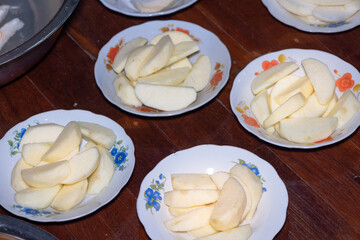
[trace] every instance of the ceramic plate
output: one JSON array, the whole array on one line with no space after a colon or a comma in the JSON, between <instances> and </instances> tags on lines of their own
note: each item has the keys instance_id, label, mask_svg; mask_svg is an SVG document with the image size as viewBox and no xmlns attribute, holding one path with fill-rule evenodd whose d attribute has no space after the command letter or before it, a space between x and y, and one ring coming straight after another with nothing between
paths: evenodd
<instances>
[{"instance_id":1,"label":"ceramic plate","mask_svg":"<svg viewBox=\"0 0 360 240\"><path fill-rule=\"evenodd\" d=\"M360 10L354 16L347 20L339 23L333 24L321 25L313 24L309 24L303 21L298 18L294 14L290 13L283 8L276 0L262 0L263 3L267 8L271 15L281 22L288 25L296 28L303 31L310 32L329 33L333 33L345 31L357 27L360 23Z\"/></svg>"},{"instance_id":2,"label":"ceramic plate","mask_svg":"<svg viewBox=\"0 0 360 240\"><path fill-rule=\"evenodd\" d=\"M95 66L95 77L97 84L107 99L115 105L125 111L138 115L152 117L163 117L177 115L193 110L202 106L214 98L226 84L228 80L231 63L230 55L226 47L217 36L205 29L195 24L182 21L171 20L169 21L150 21L143 24L134 26L124 30L114 36L109 42L104 45L99 54ZM157 35L165 31L177 30L185 32L191 35L198 43L201 51L191 56L189 59L193 64L200 55L209 55L212 67L211 79L210 83L202 91L198 92L196 101L183 110L165 112L145 107L134 107L123 104L117 96L113 87L112 83L117 74L112 70L107 56L111 48L140 36L144 37L150 40Z\"/></svg>"},{"instance_id":3,"label":"ceramic plate","mask_svg":"<svg viewBox=\"0 0 360 240\"><path fill-rule=\"evenodd\" d=\"M81 110L56 110L35 115L11 128L0 141L0 150L1 154L0 169L0 179L2 183L0 187L0 204L7 210L15 215L39 222L60 222L75 219L86 215L93 212L106 204L116 196L128 181L131 175L135 165L134 148L132 141L126 134L122 127L112 120L104 116ZM100 124L113 130L117 137L116 142L110 152L114 158L114 163L115 171L112 179L108 186L97 195L87 195L82 202L71 210L62 212L49 208L39 210L23 207L17 204L14 200L14 196L15 192L11 185L11 175L13 168L21 156L17 148L22 136L28 127L38 124L47 123L56 123L61 125L65 125L71 121L85 121Z\"/></svg>"},{"instance_id":4,"label":"ceramic plate","mask_svg":"<svg viewBox=\"0 0 360 240\"><path fill-rule=\"evenodd\" d=\"M242 126L251 133L263 140L276 145L289 148L316 148L335 143L344 139L353 133L360 126L360 112L359 110L352 120L343 127L337 130L328 138L318 142L310 144L298 144L290 142L280 137L276 134L270 134L261 127L257 123L251 110L249 107L253 97L250 87L251 82L257 74L280 62L289 61L294 62L300 66L298 70L293 73L303 77L305 74L301 66L301 60L308 58L315 58L327 64L336 82L336 86L335 93L339 98L345 90L350 88L353 92L358 100L360 99L360 75L358 70L348 63L337 57L328 53L316 50L288 49L261 56L250 63L236 76L230 95L230 101L232 109ZM340 85L344 87L339 88Z\"/></svg>"},{"instance_id":5,"label":"ceramic plate","mask_svg":"<svg viewBox=\"0 0 360 240\"><path fill-rule=\"evenodd\" d=\"M164 192L172 190L171 183L171 174L178 173L206 173L211 174L218 171L229 171L236 164L243 164L249 167L261 180L263 184L263 194L251 223L253 233L250 239L272 239L280 230L285 222L288 203L288 194L285 186L275 170L269 163L250 152L240 148L229 146L207 145L201 145L192 148L180 151L170 155L159 162L153 170L149 172L142 182L137 202L137 212L140 220L144 226L147 233L151 239L194 239L185 233L173 233L166 229L163 223L164 221L172 218L168 211L167 207L163 201Z\"/></svg>"},{"instance_id":6,"label":"ceramic plate","mask_svg":"<svg viewBox=\"0 0 360 240\"><path fill-rule=\"evenodd\" d=\"M106 7L114 11L121 13L125 15L137 17L152 17L165 15L173 13L181 10L195 3L198 0L179 0L174 3L160 12L148 13L144 13L140 12L140 10L135 7L131 1L132 0L100 0Z\"/></svg>"}]
</instances>

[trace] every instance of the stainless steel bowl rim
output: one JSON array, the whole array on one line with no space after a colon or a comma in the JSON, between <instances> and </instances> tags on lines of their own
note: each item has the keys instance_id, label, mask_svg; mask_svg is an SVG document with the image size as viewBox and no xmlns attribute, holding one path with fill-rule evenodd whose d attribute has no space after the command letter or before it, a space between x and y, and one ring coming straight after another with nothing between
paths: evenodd
<instances>
[{"instance_id":1,"label":"stainless steel bowl rim","mask_svg":"<svg viewBox=\"0 0 360 240\"><path fill-rule=\"evenodd\" d=\"M43 42L63 25L65 21L69 18L72 12L73 12L79 1L80 0L64 0L63 4L52 20L40 31L28 40L19 46L12 50L0 56L0 66L15 59L29 51L37 46Z\"/></svg>"}]
</instances>

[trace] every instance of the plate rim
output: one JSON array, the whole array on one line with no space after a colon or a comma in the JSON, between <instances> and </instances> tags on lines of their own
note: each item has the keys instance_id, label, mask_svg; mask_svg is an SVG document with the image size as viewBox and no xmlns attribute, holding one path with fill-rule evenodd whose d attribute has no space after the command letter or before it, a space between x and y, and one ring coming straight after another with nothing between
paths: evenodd
<instances>
[{"instance_id":1,"label":"plate rim","mask_svg":"<svg viewBox=\"0 0 360 240\"><path fill-rule=\"evenodd\" d=\"M97 206L89 211L85 212L73 217L53 219L49 218L32 218L28 214L23 215L15 211L13 211L3 202L5 198L0 195L0 206L10 213L16 216L36 222L64 222L73 220L81 218L93 213L97 211L106 205L117 197L121 191L126 185L130 179L134 170L136 161L135 154L135 147L132 140L125 130L122 126L112 119L104 115L91 112L91 111L79 109L69 109L71 110L63 109L57 109L38 113L29 117L23 121L19 122L10 128L4 135L0 140L0 145L6 145L4 141L6 141L5 137L13 132L16 128L20 128L27 123L33 120L36 120L40 118L44 118L48 114L62 114L60 113L68 114L73 113L84 114L92 116L96 116L98 118L102 118L115 124L119 129L121 133L127 141L125 144L129 146L128 153L129 159L133 159L128 166L129 170L129 174L127 175L123 174L124 180L125 180L122 184L122 186L118 184L120 187L114 191L110 198L107 199Z\"/></svg>"}]
</instances>

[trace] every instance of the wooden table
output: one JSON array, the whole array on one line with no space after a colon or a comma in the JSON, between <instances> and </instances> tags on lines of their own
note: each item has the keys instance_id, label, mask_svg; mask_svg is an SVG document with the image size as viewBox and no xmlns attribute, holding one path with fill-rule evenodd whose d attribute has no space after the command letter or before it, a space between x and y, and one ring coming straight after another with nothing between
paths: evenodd
<instances>
[{"instance_id":1,"label":"wooden table","mask_svg":"<svg viewBox=\"0 0 360 240\"><path fill-rule=\"evenodd\" d=\"M136 213L136 201L142 179L162 159L172 153L198 145L205 144L230 145L246 149L266 160L275 168L286 185L289 196L289 204L285 224L275 239L360 239L360 132L358 131L345 140L327 147L310 150L298 150L282 148L266 143L246 131L239 123L230 108L229 97L234 78L250 61L264 54L288 48L317 49L334 54L360 69L359 27L345 32L330 34L315 34L303 32L283 24L271 16L261 1L245 0L240 1L228 0L221 1L203 0L179 12L164 17L144 18L133 18L112 11L103 6L98 0L85 0L80 2L72 16L64 27L58 40L47 56L25 75L12 83L0 88L0 136L4 135L11 127L35 114L56 109L83 109L107 116L117 122L124 128L135 144L136 166L130 180L115 199L94 213L76 220L62 223L32 223L49 232L60 239L149 239ZM133 115L123 111L107 101L95 83L94 74L94 65L100 48L114 35L124 29L147 21L169 19L183 20L202 26L217 35L229 50L232 58L232 66L228 83L216 98L201 108L179 116L164 118L150 118ZM12 215L4 209L0 208L0 214Z\"/></svg>"}]
</instances>

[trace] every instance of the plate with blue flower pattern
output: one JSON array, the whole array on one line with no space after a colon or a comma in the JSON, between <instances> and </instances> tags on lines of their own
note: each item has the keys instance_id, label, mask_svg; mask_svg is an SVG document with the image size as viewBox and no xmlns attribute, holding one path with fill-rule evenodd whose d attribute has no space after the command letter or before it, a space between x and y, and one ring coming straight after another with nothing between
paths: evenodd
<instances>
[{"instance_id":1,"label":"plate with blue flower pattern","mask_svg":"<svg viewBox=\"0 0 360 240\"><path fill-rule=\"evenodd\" d=\"M82 110L55 110L35 115L11 128L0 141L0 150L1 154L0 169L0 180L2 184L0 186L0 205L13 214L33 221L42 222L59 222L66 221L82 217L95 211L103 206L115 198L128 181L133 171L135 165L134 146L132 141L121 126L107 117ZM15 191L12 187L11 182L11 176L14 166L21 157L21 153L17 150L22 137L28 128L35 125L45 123L56 123L64 126L71 121L83 121L96 123L113 130L116 135L116 141L110 150L109 150L114 160L114 174L109 184L98 195L86 195L85 199L78 205L67 211L58 211L49 207L44 209L33 209L21 206L16 203L14 199ZM84 139L82 145L86 143Z\"/></svg>"},{"instance_id":2,"label":"plate with blue flower pattern","mask_svg":"<svg viewBox=\"0 0 360 240\"><path fill-rule=\"evenodd\" d=\"M180 173L203 173L212 174L218 171L229 171L235 164L241 164L250 168L259 178L263 185L263 194L253 219L249 222L252 228L252 234L250 239L273 239L283 226L285 221L288 204L288 195L285 184L278 175L275 169L266 161L246 150L231 146L207 145L201 145L174 153L165 158L156 165L154 169L149 172L143 180L140 189L137 201L137 212L140 220L144 226L148 236L152 239L166 239L170 240L181 239L186 240L194 239L189 234L180 232L176 233L168 231L162 222L172 218L167 206L164 203L164 193L171 190L171 174Z\"/></svg>"}]
</instances>

